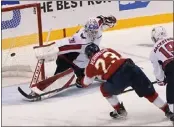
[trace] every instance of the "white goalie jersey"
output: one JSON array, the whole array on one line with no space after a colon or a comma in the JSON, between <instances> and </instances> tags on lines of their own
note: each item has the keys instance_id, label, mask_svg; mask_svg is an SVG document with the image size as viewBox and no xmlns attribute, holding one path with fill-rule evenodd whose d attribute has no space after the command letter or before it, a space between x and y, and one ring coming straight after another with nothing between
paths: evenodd
<instances>
[{"instance_id":1,"label":"white goalie jersey","mask_svg":"<svg viewBox=\"0 0 174 127\"><path fill-rule=\"evenodd\" d=\"M90 39L86 37L84 30L84 28L81 28L77 33L72 36L73 37L63 39L59 41L56 41L56 44L59 49L59 55L62 54L64 54L72 52L76 52L80 53L78 57L75 59L73 63L77 65L77 66L81 68L85 68L85 67L88 62L88 60L84 53L85 47L91 43L96 43L94 44L99 45L101 41L102 37L102 30L99 31L95 40L90 40Z\"/></svg>"},{"instance_id":2,"label":"white goalie jersey","mask_svg":"<svg viewBox=\"0 0 174 127\"><path fill-rule=\"evenodd\" d=\"M92 43L96 43L94 44L99 45L101 41L102 37L102 31L114 26L116 24L110 23L112 25L105 24L99 20L102 20L98 18L95 18L99 25L99 30L98 28L97 33L94 39L89 37L85 31L85 29L84 27L82 28L71 37L69 37L59 40L53 41L55 42L51 49L49 49L47 50L54 53L48 53L47 51L43 53L45 55L40 55L40 52L38 56L36 53L36 57L39 59L45 59L46 62L51 60L52 61L56 59L58 55L74 52L78 52L79 53L78 57L72 62L80 68L85 68L89 61L84 52L86 46ZM47 55L47 54L51 54L51 55ZM51 56L52 54L54 56Z\"/></svg>"},{"instance_id":3,"label":"white goalie jersey","mask_svg":"<svg viewBox=\"0 0 174 127\"><path fill-rule=\"evenodd\" d=\"M162 81L163 81L165 77L164 70L164 69L168 62L169 63L173 58L174 60L174 48L173 50L174 43L173 38L165 38L163 39L158 41L154 44L153 49L151 52L150 57L150 61L152 62L154 70L154 74L157 80Z\"/></svg>"}]
</instances>

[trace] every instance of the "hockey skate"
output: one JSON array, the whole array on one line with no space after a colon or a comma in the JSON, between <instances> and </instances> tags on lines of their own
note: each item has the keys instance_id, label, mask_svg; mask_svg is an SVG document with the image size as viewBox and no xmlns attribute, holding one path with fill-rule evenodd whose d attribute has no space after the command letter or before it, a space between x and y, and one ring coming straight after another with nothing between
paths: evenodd
<instances>
[{"instance_id":1,"label":"hockey skate","mask_svg":"<svg viewBox=\"0 0 174 127\"><path fill-rule=\"evenodd\" d=\"M125 118L127 116L127 112L122 102L120 105L120 109L119 110L115 110L111 112L110 111L110 116L113 118Z\"/></svg>"},{"instance_id":2,"label":"hockey skate","mask_svg":"<svg viewBox=\"0 0 174 127\"><path fill-rule=\"evenodd\" d=\"M174 122L174 113L171 112L169 108L170 107L167 107L165 112L165 116L169 119Z\"/></svg>"}]
</instances>

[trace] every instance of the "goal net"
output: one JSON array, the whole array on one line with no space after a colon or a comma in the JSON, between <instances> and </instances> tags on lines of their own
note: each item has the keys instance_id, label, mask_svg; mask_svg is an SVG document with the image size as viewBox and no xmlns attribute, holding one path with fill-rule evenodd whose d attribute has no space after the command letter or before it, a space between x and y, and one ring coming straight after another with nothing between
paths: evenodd
<instances>
[{"instance_id":1,"label":"goal net","mask_svg":"<svg viewBox=\"0 0 174 127\"><path fill-rule=\"evenodd\" d=\"M2 86L6 85L15 84L26 83L31 81L37 62L37 59L35 58L35 54L33 50L33 46L43 45L42 36L41 11L39 2L34 4L29 4L6 7L3 6L2 11L1 29L2 33ZM40 78L44 79L44 63L42 66Z\"/></svg>"}]
</instances>

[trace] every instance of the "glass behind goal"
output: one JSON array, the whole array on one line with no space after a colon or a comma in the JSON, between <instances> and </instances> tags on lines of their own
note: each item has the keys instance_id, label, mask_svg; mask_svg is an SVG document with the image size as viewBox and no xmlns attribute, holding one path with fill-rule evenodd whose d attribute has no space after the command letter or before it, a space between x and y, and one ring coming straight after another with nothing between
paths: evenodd
<instances>
[{"instance_id":1,"label":"glass behind goal","mask_svg":"<svg viewBox=\"0 0 174 127\"><path fill-rule=\"evenodd\" d=\"M43 45L42 37L42 33L41 12L40 5L39 3L35 3L33 4L29 4L21 5L6 7L2 6L2 18L1 22L2 40L2 86L5 85L10 79L12 83L17 84L24 82L30 82L34 73L37 62L33 49L33 46ZM41 70L41 76L39 76L43 79L45 78L44 69L44 63ZM11 79L8 78L10 77ZM19 79L16 78L21 78Z\"/></svg>"}]
</instances>

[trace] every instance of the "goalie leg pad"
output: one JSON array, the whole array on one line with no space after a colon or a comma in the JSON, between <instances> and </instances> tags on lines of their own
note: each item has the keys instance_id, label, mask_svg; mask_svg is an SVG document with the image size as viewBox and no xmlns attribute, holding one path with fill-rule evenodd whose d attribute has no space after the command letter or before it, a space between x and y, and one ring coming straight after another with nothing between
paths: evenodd
<instances>
[{"instance_id":1,"label":"goalie leg pad","mask_svg":"<svg viewBox=\"0 0 174 127\"><path fill-rule=\"evenodd\" d=\"M73 70L71 69L69 69L63 72L48 78L44 80L33 85L32 86L32 87L36 87L42 91L51 85L53 85L51 84L60 78L62 78L64 76L69 74L73 72Z\"/></svg>"}]
</instances>

